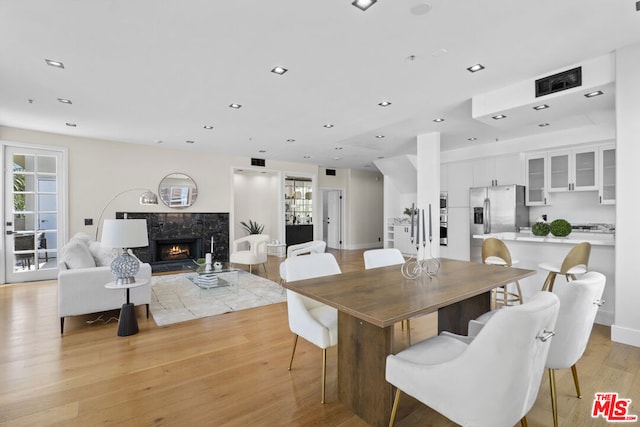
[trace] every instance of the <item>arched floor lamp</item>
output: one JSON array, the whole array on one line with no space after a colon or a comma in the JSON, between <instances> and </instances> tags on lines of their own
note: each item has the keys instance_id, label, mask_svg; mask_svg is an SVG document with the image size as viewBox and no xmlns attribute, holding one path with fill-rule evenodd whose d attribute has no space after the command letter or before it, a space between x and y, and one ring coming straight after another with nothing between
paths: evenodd
<instances>
[{"instance_id":1,"label":"arched floor lamp","mask_svg":"<svg viewBox=\"0 0 640 427\"><path fill-rule=\"evenodd\" d=\"M143 191L139 198L140 205L158 205L158 197L155 193L148 189L142 188L133 188L131 189L125 190L117 194L112 198L108 202L104 207L99 215L96 230L95 240L98 240L100 227L101 222L105 212L112 202L122 195L129 192L136 191Z\"/></svg>"}]
</instances>

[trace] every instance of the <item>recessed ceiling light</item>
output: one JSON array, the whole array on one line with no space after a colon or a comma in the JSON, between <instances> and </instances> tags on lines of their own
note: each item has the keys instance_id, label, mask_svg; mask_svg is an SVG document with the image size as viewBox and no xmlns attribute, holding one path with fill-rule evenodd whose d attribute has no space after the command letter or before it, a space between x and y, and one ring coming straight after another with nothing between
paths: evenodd
<instances>
[{"instance_id":1,"label":"recessed ceiling light","mask_svg":"<svg viewBox=\"0 0 640 427\"><path fill-rule=\"evenodd\" d=\"M270 71L276 74L281 75L285 74L285 73L289 70L285 68L280 66L276 66Z\"/></svg>"},{"instance_id":2,"label":"recessed ceiling light","mask_svg":"<svg viewBox=\"0 0 640 427\"><path fill-rule=\"evenodd\" d=\"M210 125L206 125L202 127L207 130L212 130L213 128L214 127Z\"/></svg>"},{"instance_id":3,"label":"recessed ceiling light","mask_svg":"<svg viewBox=\"0 0 640 427\"><path fill-rule=\"evenodd\" d=\"M363 11L365 11L375 3L378 1L376 0L353 0L352 5L358 8Z\"/></svg>"},{"instance_id":4,"label":"recessed ceiling light","mask_svg":"<svg viewBox=\"0 0 640 427\"><path fill-rule=\"evenodd\" d=\"M163 142L162 140L155 140L155 143L160 144L164 143Z\"/></svg>"},{"instance_id":5,"label":"recessed ceiling light","mask_svg":"<svg viewBox=\"0 0 640 427\"><path fill-rule=\"evenodd\" d=\"M585 97L589 98L601 95L603 94L603 92L599 90L597 91L591 92L584 95Z\"/></svg>"},{"instance_id":6,"label":"recessed ceiling light","mask_svg":"<svg viewBox=\"0 0 640 427\"><path fill-rule=\"evenodd\" d=\"M376 135L376 138L381 139L379 138L383 138L386 136L382 135Z\"/></svg>"},{"instance_id":7,"label":"recessed ceiling light","mask_svg":"<svg viewBox=\"0 0 640 427\"><path fill-rule=\"evenodd\" d=\"M295 142L295 139L287 139L286 142Z\"/></svg>"},{"instance_id":8,"label":"recessed ceiling light","mask_svg":"<svg viewBox=\"0 0 640 427\"><path fill-rule=\"evenodd\" d=\"M392 104L390 103L392 102L387 101L383 101L377 104L380 106L385 107L386 107Z\"/></svg>"},{"instance_id":9,"label":"recessed ceiling light","mask_svg":"<svg viewBox=\"0 0 640 427\"><path fill-rule=\"evenodd\" d=\"M266 153L266 150L262 149L258 151L260 152L258 153Z\"/></svg>"},{"instance_id":10,"label":"recessed ceiling light","mask_svg":"<svg viewBox=\"0 0 640 427\"><path fill-rule=\"evenodd\" d=\"M467 68L468 71L474 73L482 70L486 68L481 64L476 64Z\"/></svg>"},{"instance_id":11,"label":"recessed ceiling light","mask_svg":"<svg viewBox=\"0 0 640 427\"><path fill-rule=\"evenodd\" d=\"M236 109L240 109L242 106L243 105L233 103L228 106L231 108Z\"/></svg>"},{"instance_id":12,"label":"recessed ceiling light","mask_svg":"<svg viewBox=\"0 0 640 427\"><path fill-rule=\"evenodd\" d=\"M378 156L377 159L383 159L386 157L382 156Z\"/></svg>"},{"instance_id":13,"label":"recessed ceiling light","mask_svg":"<svg viewBox=\"0 0 640 427\"><path fill-rule=\"evenodd\" d=\"M410 12L415 15L424 15L428 13L431 9L431 5L427 3L422 3L413 6L410 8Z\"/></svg>"},{"instance_id":14,"label":"recessed ceiling light","mask_svg":"<svg viewBox=\"0 0 640 427\"><path fill-rule=\"evenodd\" d=\"M536 110L541 110L549 108L549 105L545 104L541 104L541 105L534 106L533 109Z\"/></svg>"},{"instance_id":15,"label":"recessed ceiling light","mask_svg":"<svg viewBox=\"0 0 640 427\"><path fill-rule=\"evenodd\" d=\"M549 123L542 123L537 126L541 127L546 127L550 125Z\"/></svg>"},{"instance_id":16,"label":"recessed ceiling light","mask_svg":"<svg viewBox=\"0 0 640 427\"><path fill-rule=\"evenodd\" d=\"M498 120L506 118L508 116L501 114L491 117L495 120Z\"/></svg>"},{"instance_id":17,"label":"recessed ceiling light","mask_svg":"<svg viewBox=\"0 0 640 427\"><path fill-rule=\"evenodd\" d=\"M338 147L333 148L336 150L341 150L344 148L338 146Z\"/></svg>"},{"instance_id":18,"label":"recessed ceiling light","mask_svg":"<svg viewBox=\"0 0 640 427\"><path fill-rule=\"evenodd\" d=\"M437 119L432 120L437 123L440 123L446 120L443 118L435 118Z\"/></svg>"},{"instance_id":19,"label":"recessed ceiling light","mask_svg":"<svg viewBox=\"0 0 640 427\"><path fill-rule=\"evenodd\" d=\"M65 123L66 126L71 127L77 127L77 124L76 123L72 123L69 122Z\"/></svg>"},{"instance_id":20,"label":"recessed ceiling light","mask_svg":"<svg viewBox=\"0 0 640 427\"><path fill-rule=\"evenodd\" d=\"M331 128L335 126L332 124L324 124L326 125L322 125L326 128Z\"/></svg>"},{"instance_id":21,"label":"recessed ceiling light","mask_svg":"<svg viewBox=\"0 0 640 427\"><path fill-rule=\"evenodd\" d=\"M308 155L306 155L302 158L306 159L310 159L312 157Z\"/></svg>"},{"instance_id":22,"label":"recessed ceiling light","mask_svg":"<svg viewBox=\"0 0 640 427\"><path fill-rule=\"evenodd\" d=\"M61 98L57 98L57 100L61 103L68 104L72 104L72 101L68 99Z\"/></svg>"},{"instance_id":23,"label":"recessed ceiling light","mask_svg":"<svg viewBox=\"0 0 640 427\"><path fill-rule=\"evenodd\" d=\"M47 64L47 65L59 68L64 69L64 65L62 62L48 59L45 59L45 61Z\"/></svg>"},{"instance_id":24,"label":"recessed ceiling light","mask_svg":"<svg viewBox=\"0 0 640 427\"><path fill-rule=\"evenodd\" d=\"M340 160L340 157L334 157L334 160Z\"/></svg>"},{"instance_id":25,"label":"recessed ceiling light","mask_svg":"<svg viewBox=\"0 0 640 427\"><path fill-rule=\"evenodd\" d=\"M189 144L193 144L196 143L192 140L187 140L186 143Z\"/></svg>"},{"instance_id":26,"label":"recessed ceiling light","mask_svg":"<svg viewBox=\"0 0 640 427\"><path fill-rule=\"evenodd\" d=\"M475 141L478 139L476 137L472 137L467 139L470 141Z\"/></svg>"}]
</instances>

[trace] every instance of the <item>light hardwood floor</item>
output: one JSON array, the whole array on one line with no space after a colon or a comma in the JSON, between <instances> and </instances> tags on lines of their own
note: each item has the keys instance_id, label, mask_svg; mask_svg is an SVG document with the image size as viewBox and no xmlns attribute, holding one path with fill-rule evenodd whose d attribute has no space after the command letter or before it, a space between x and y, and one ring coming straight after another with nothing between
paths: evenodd
<instances>
[{"instance_id":1,"label":"light hardwood floor","mask_svg":"<svg viewBox=\"0 0 640 427\"><path fill-rule=\"evenodd\" d=\"M152 426L265 426L284 425L307 426L367 426L364 422L337 401L336 378L336 347L328 350L327 404L320 404L321 350L303 340L299 342L292 372L287 370L293 337L288 328L286 303L278 304L161 327L143 316L143 308L138 308L139 334L128 337L116 337L117 322L87 324L97 315L70 317L65 323L65 335L60 335L55 281L0 286L0 426L80 426L107 425ZM594 392L613 391L633 401L632 414L638 414L637 406L640 402L640 349L610 342L610 329L596 324L587 351L578 366L583 395L582 399L575 398L570 371L566 370L557 373L560 426L587 426L608 425L602 418L593 421L590 415ZM401 402L398 426L448 426L453 424L432 410L406 397ZM548 381L545 373L537 402L527 417L531 427L552 425ZM362 251L333 251L344 272L363 269ZM417 341L435 334L436 326L433 315L411 321L413 341ZM267 272L270 279L277 281L280 258L269 257ZM406 346L406 335L397 325L395 348ZM109 312L106 317L117 316L117 312Z\"/></svg>"}]
</instances>

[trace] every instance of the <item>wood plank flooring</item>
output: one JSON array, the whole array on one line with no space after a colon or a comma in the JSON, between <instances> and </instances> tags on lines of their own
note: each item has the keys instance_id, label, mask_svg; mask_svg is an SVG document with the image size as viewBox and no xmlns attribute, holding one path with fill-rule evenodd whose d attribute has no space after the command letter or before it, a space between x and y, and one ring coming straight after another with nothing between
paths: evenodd
<instances>
[{"instance_id":1,"label":"wood plank flooring","mask_svg":"<svg viewBox=\"0 0 640 427\"><path fill-rule=\"evenodd\" d=\"M336 367L336 348L328 349L327 404L320 404L321 351L303 340L299 341L292 372L287 370L293 337L288 328L286 303L273 305L161 327L145 317L143 308L138 308L139 334L128 337L116 337L117 321L85 323L96 319L99 315L79 316L66 319L64 336L60 335L55 281L0 286L0 426L92 426L113 425L136 426L278 426L367 426L364 422L337 401ZM640 348L610 342L610 328L596 325L585 355L578 364L583 399L575 399L570 370L557 371L560 426L598 426L607 424L602 418L594 420L590 415L594 392L615 390L621 397L632 399L632 412L637 415L640 402ZM401 402L398 426L448 426L454 424L430 409L405 396ZM545 373L537 402L527 418L531 427L552 425L548 381ZM415 343L436 333L436 316L426 316L411 321L412 339ZM362 251L333 251L343 271L363 270ZM277 282L280 258L269 257L266 276ZM401 349L406 345L406 332L396 325L394 348ZM116 311L102 314L105 319L118 316Z\"/></svg>"}]
</instances>

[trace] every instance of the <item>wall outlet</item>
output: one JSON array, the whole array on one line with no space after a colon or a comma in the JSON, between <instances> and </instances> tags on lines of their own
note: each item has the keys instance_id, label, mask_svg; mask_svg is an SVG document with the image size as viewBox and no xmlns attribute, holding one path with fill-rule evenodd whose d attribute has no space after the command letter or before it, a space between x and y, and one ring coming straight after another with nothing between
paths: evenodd
<instances>
[{"instance_id":1,"label":"wall outlet","mask_svg":"<svg viewBox=\"0 0 640 427\"><path fill-rule=\"evenodd\" d=\"M84 220L84 224L85 226L89 226L93 225L93 219L91 218L85 218Z\"/></svg>"}]
</instances>

